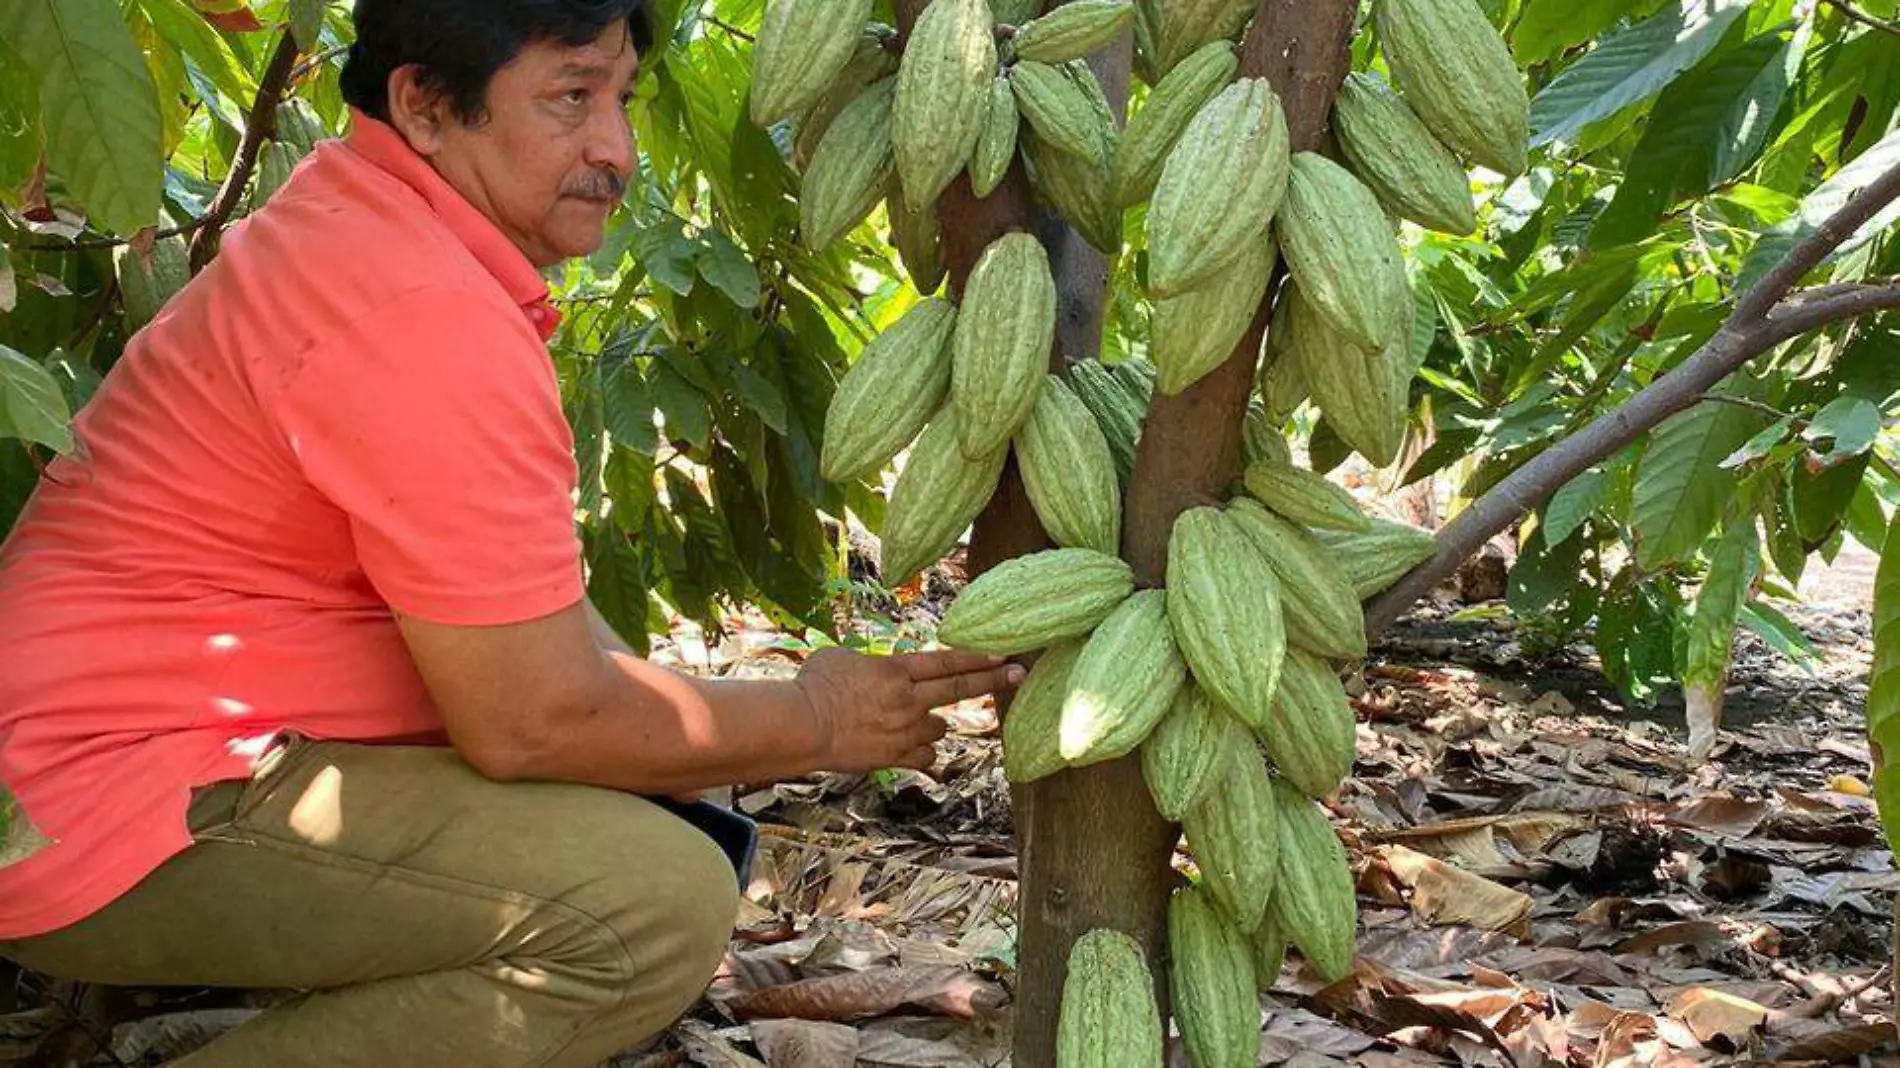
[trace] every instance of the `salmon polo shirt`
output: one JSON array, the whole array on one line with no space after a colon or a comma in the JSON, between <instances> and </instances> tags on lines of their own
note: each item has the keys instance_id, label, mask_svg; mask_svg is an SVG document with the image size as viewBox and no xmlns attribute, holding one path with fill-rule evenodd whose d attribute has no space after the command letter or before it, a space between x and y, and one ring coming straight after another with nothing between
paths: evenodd
<instances>
[{"instance_id":1,"label":"salmon polo shirt","mask_svg":"<svg viewBox=\"0 0 1900 1068\"><path fill-rule=\"evenodd\" d=\"M573 443L546 343L558 319L536 267L388 126L357 112L349 138L323 142L262 209L231 229L216 260L135 337L75 423L78 451L51 464L0 554L0 778L50 845L0 872L0 939L56 930L105 906L191 842L185 815L193 786L250 775L272 740L288 732L320 739L447 744L443 725L394 622L393 611L450 625L493 625L538 618L580 602L584 592L573 508Z\"/></svg>"}]
</instances>

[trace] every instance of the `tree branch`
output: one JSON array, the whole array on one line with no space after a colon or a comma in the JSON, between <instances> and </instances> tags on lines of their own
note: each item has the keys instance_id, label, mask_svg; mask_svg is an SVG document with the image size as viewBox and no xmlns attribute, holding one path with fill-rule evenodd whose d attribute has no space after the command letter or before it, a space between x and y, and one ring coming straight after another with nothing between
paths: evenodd
<instances>
[{"instance_id":1,"label":"tree branch","mask_svg":"<svg viewBox=\"0 0 1900 1068\"><path fill-rule=\"evenodd\" d=\"M73 252L114 248L131 243L138 238L136 234L129 237L107 237L68 241L50 241L25 244L22 248L27 251L52 252ZM157 240L193 233L208 223L210 216L196 217L180 225L158 230L153 236Z\"/></svg>"},{"instance_id":2,"label":"tree branch","mask_svg":"<svg viewBox=\"0 0 1900 1068\"><path fill-rule=\"evenodd\" d=\"M1823 0L1851 20L1873 29L1890 34L1900 36L1900 26L1884 21L1859 10L1846 0Z\"/></svg>"},{"instance_id":3,"label":"tree branch","mask_svg":"<svg viewBox=\"0 0 1900 1068\"><path fill-rule=\"evenodd\" d=\"M1435 554L1367 604L1367 634L1383 631L1439 581L1454 572L1483 544L1577 476L1699 400L1703 394L1753 358L1802 333L1879 309L1900 307L1900 281L1860 286L1825 286L1783 301L1792 285L1900 194L1899 166L1869 184L1792 249L1742 299L1713 337L1679 366L1655 380L1624 403L1507 475L1437 534Z\"/></svg>"},{"instance_id":4,"label":"tree branch","mask_svg":"<svg viewBox=\"0 0 1900 1068\"><path fill-rule=\"evenodd\" d=\"M191 243L190 268L195 275L215 256L222 231L235 211L256 165L263 143L274 129L276 111L288 84L299 52L292 33L287 29L279 41L245 122L245 127L233 166L222 184Z\"/></svg>"}]
</instances>

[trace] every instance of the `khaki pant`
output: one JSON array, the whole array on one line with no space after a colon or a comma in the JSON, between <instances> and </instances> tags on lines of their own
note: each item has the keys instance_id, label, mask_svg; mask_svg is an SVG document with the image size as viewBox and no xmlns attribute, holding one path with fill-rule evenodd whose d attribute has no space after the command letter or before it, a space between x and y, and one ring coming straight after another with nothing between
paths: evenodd
<instances>
[{"instance_id":1,"label":"khaki pant","mask_svg":"<svg viewBox=\"0 0 1900 1068\"><path fill-rule=\"evenodd\" d=\"M195 985L296 990L300 992L173 1064L179 1068L585 1068L666 1028L698 998L721 960L736 912L738 887L728 859L701 832L642 798L588 786L488 781L448 750L299 741L257 779L201 790L190 815L196 843L106 909L58 932L0 945L0 956L56 977L116 985Z\"/></svg>"}]
</instances>

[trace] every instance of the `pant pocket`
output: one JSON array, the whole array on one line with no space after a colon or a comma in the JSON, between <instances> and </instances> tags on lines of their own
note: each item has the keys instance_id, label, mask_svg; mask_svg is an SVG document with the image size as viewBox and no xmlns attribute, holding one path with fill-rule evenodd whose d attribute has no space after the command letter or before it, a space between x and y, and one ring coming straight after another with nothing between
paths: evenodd
<instances>
[{"instance_id":1,"label":"pant pocket","mask_svg":"<svg viewBox=\"0 0 1900 1068\"><path fill-rule=\"evenodd\" d=\"M263 798L274 784L281 779L310 748L311 740L293 732L284 732L260 760L252 775L247 778L221 781L193 789L188 810L188 829L196 840L240 840L243 836L236 831L237 825Z\"/></svg>"}]
</instances>

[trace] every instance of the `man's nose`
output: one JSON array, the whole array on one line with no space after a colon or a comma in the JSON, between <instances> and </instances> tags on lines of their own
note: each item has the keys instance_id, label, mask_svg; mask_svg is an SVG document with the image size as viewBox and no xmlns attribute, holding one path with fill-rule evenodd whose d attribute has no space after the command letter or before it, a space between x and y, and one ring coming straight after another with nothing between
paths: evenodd
<instances>
[{"instance_id":1,"label":"man's nose","mask_svg":"<svg viewBox=\"0 0 1900 1068\"><path fill-rule=\"evenodd\" d=\"M630 176L634 163L634 137L631 123L624 109L616 102L593 124L594 132L588 141L586 161L590 166L610 169L616 176L624 180Z\"/></svg>"}]
</instances>

